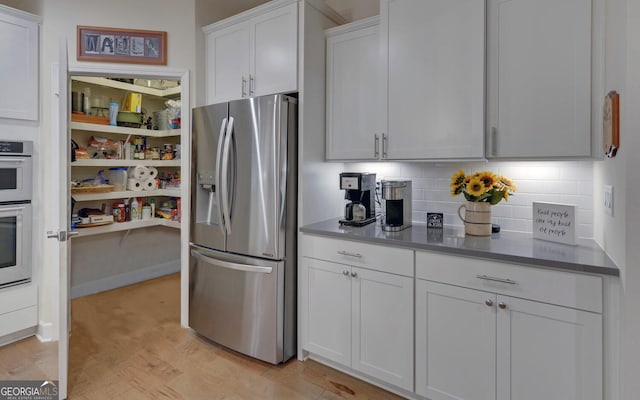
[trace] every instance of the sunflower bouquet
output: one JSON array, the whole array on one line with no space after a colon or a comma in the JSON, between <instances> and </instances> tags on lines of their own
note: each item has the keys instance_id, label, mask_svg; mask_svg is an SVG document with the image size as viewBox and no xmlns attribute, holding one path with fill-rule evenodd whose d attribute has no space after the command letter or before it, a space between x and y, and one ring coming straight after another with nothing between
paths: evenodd
<instances>
[{"instance_id":1,"label":"sunflower bouquet","mask_svg":"<svg viewBox=\"0 0 640 400\"><path fill-rule=\"evenodd\" d=\"M489 202L492 206L498 203L503 199L507 202L509 197L516 189L516 185L507 177L496 175L489 171L478 172L471 175L466 175L464 170L460 170L452 176L451 183L451 195L456 196L462 193L468 202Z\"/></svg>"}]
</instances>

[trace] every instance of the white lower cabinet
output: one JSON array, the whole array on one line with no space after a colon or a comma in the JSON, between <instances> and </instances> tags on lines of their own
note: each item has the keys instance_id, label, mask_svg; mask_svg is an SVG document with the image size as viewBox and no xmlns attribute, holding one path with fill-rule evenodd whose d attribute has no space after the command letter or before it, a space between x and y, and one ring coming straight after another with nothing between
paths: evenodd
<instances>
[{"instance_id":1,"label":"white lower cabinet","mask_svg":"<svg viewBox=\"0 0 640 400\"><path fill-rule=\"evenodd\" d=\"M406 390L413 391L413 345L414 281L412 277L402 276L303 256L301 270L301 325L303 347L306 351Z\"/></svg>"},{"instance_id":2,"label":"white lower cabinet","mask_svg":"<svg viewBox=\"0 0 640 400\"><path fill-rule=\"evenodd\" d=\"M509 400L591 400L602 399L602 315L598 312L584 310L504 295L503 293L534 293L535 282L527 281L521 267L513 265L513 275L503 275L506 264L493 263L497 268L493 271L489 262L452 256L448 267L456 268L456 261L466 260L467 268L461 270L457 279L442 283L431 281L438 276L431 273L438 268L430 268L429 263L438 260L441 255L432 257L426 253L416 252L416 276L432 280L416 279L416 393L431 400L482 400L486 399ZM549 298L554 298L553 291L569 291L561 283L564 272L537 270L538 273L547 273ZM574 288L591 286L599 281L600 277L572 274L577 276ZM471 277L466 275L468 270L473 270L481 264L485 267L484 273ZM580 301L578 306L592 306L595 302ZM485 291L460 286L485 286ZM602 295L596 289L592 294L597 300Z\"/></svg>"},{"instance_id":3,"label":"white lower cabinet","mask_svg":"<svg viewBox=\"0 0 640 400\"><path fill-rule=\"evenodd\" d=\"M351 282L350 277L343 274L349 268L343 265L304 258L302 269L302 281L304 286L302 306L303 310L302 316L304 323L304 330L306 334L304 338L304 349L346 366L351 366Z\"/></svg>"},{"instance_id":4,"label":"white lower cabinet","mask_svg":"<svg viewBox=\"0 0 640 400\"><path fill-rule=\"evenodd\" d=\"M486 304L496 305L495 295L459 287L420 280L416 280L416 393L432 400L496 400L496 308Z\"/></svg>"}]
</instances>

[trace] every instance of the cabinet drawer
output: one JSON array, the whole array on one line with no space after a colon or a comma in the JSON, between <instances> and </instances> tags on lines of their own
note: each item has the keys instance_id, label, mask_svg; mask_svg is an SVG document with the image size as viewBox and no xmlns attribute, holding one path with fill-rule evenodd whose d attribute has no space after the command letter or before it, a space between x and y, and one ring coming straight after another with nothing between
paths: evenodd
<instances>
[{"instance_id":1,"label":"cabinet drawer","mask_svg":"<svg viewBox=\"0 0 640 400\"><path fill-rule=\"evenodd\" d=\"M408 249L402 249L353 241L343 240L314 236L304 235L302 242L302 255L307 257L366 268L410 277L414 277L413 262L413 251Z\"/></svg>"},{"instance_id":2,"label":"cabinet drawer","mask_svg":"<svg viewBox=\"0 0 640 400\"><path fill-rule=\"evenodd\" d=\"M0 290L0 315L33 306L36 306L37 302L37 285L29 282L28 284L18 285L6 288Z\"/></svg>"},{"instance_id":3,"label":"cabinet drawer","mask_svg":"<svg viewBox=\"0 0 640 400\"><path fill-rule=\"evenodd\" d=\"M0 315L0 337L8 335L37 325L37 306L32 306L12 312Z\"/></svg>"},{"instance_id":4,"label":"cabinet drawer","mask_svg":"<svg viewBox=\"0 0 640 400\"><path fill-rule=\"evenodd\" d=\"M601 277L569 272L555 271L500 262L448 255L436 253L416 252L416 278L434 281L532 300L600 313L602 312L602 281Z\"/></svg>"}]
</instances>

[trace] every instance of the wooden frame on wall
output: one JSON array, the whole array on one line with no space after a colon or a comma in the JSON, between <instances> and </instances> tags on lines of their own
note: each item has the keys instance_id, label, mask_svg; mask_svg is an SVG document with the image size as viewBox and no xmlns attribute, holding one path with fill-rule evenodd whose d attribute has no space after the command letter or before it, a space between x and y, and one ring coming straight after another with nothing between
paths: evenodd
<instances>
[{"instance_id":1,"label":"wooden frame on wall","mask_svg":"<svg viewBox=\"0 0 640 400\"><path fill-rule=\"evenodd\" d=\"M146 64L167 65L167 32L129 29L83 26L77 26L77 61L84 61Z\"/></svg>"}]
</instances>

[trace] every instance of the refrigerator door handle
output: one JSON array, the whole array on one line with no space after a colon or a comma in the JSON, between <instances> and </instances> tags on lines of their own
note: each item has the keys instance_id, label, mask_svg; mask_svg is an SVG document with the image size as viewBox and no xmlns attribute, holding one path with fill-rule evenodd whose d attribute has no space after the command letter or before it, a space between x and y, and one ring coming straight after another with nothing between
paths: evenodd
<instances>
[{"instance_id":1,"label":"refrigerator door handle","mask_svg":"<svg viewBox=\"0 0 640 400\"><path fill-rule=\"evenodd\" d=\"M216 187L215 193L217 205L216 210L218 221L220 221L220 228L223 234L225 233L225 229L226 221L222 218L222 214L220 208L221 204L220 169L222 152L225 133L227 125L227 118L224 118L221 124L218 140L217 150L216 155ZM210 193L210 198L209 213L208 222L210 222L210 217L212 206L212 199L213 193Z\"/></svg>"},{"instance_id":2,"label":"refrigerator door handle","mask_svg":"<svg viewBox=\"0 0 640 400\"><path fill-rule=\"evenodd\" d=\"M200 253L197 250L193 249L191 251L191 255L209 264L224 268L229 269L246 272L260 273L264 273L268 274L272 273L272 267L254 266L250 265L240 264L230 262L217 259L206 256Z\"/></svg>"},{"instance_id":3,"label":"refrigerator door handle","mask_svg":"<svg viewBox=\"0 0 640 400\"><path fill-rule=\"evenodd\" d=\"M234 119L233 117L229 117L229 119L226 131L224 146L222 157L221 180L221 184L222 210L227 234L231 235L231 229L229 195L229 181L228 183L229 166L230 146L233 133Z\"/></svg>"}]
</instances>

